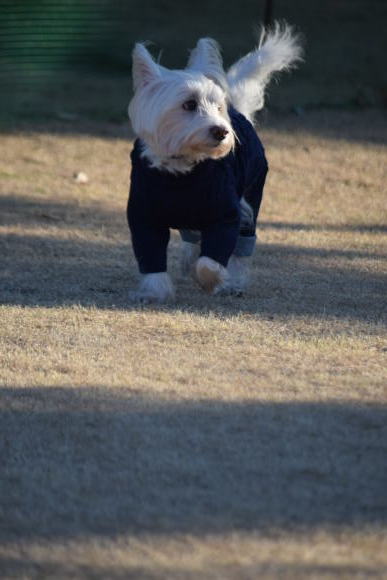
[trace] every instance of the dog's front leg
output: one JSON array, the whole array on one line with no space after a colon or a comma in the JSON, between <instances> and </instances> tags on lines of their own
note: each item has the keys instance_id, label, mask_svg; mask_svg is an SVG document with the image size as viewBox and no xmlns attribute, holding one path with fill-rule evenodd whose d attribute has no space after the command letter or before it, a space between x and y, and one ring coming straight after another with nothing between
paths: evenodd
<instances>
[{"instance_id":1,"label":"dog's front leg","mask_svg":"<svg viewBox=\"0 0 387 580\"><path fill-rule=\"evenodd\" d=\"M174 287L171 279L167 271L167 250L170 234L169 229L164 227L157 227L135 219L135 214L129 212L129 224L131 229L133 249L140 269L141 277L137 290L130 293L130 300L143 303L156 302L163 302L174 299L175 295Z\"/></svg>"},{"instance_id":2,"label":"dog's front leg","mask_svg":"<svg viewBox=\"0 0 387 580\"><path fill-rule=\"evenodd\" d=\"M239 214L236 212L230 215L228 221L215 223L202 231L201 246L201 255L195 265L195 270L196 278L200 286L207 292L211 294L216 294L227 282L229 278L229 274L227 270L227 264L234 249L239 232Z\"/></svg>"},{"instance_id":3,"label":"dog's front leg","mask_svg":"<svg viewBox=\"0 0 387 580\"><path fill-rule=\"evenodd\" d=\"M201 256L197 261L195 265L195 272L196 278L200 286L207 292L211 294L217 293L217 289L227 282L228 277L228 273L225 267L218 262L207 256Z\"/></svg>"}]
</instances>

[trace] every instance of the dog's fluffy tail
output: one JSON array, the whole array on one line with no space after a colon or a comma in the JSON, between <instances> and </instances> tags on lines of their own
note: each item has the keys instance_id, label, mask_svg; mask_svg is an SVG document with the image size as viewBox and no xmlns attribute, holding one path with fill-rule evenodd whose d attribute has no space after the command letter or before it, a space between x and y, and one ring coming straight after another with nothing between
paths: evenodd
<instances>
[{"instance_id":1,"label":"dog's fluffy tail","mask_svg":"<svg viewBox=\"0 0 387 580\"><path fill-rule=\"evenodd\" d=\"M262 29L260 40L258 47L232 65L227 73L227 78L231 101L234 107L248 118L252 119L253 113L263 108L264 104L265 89L275 72L290 70L302 59L302 50L299 37L289 25L276 22L272 29Z\"/></svg>"}]
</instances>

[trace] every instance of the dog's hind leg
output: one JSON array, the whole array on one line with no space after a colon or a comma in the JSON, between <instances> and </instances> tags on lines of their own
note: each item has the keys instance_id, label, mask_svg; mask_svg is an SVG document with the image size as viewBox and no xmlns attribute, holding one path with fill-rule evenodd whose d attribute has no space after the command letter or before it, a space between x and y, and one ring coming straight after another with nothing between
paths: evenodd
<instances>
[{"instance_id":1,"label":"dog's hind leg","mask_svg":"<svg viewBox=\"0 0 387 580\"><path fill-rule=\"evenodd\" d=\"M241 222L240 227L242 231L245 230L254 232L256 224L256 218L254 214L254 211L251 205L247 201L243 196L240 201Z\"/></svg>"},{"instance_id":2,"label":"dog's hind leg","mask_svg":"<svg viewBox=\"0 0 387 580\"><path fill-rule=\"evenodd\" d=\"M197 243L191 243L186 241L182 241L181 247L180 260L180 271L182 276L185 277L189 276L192 273L194 265L199 256L200 250L200 245Z\"/></svg>"},{"instance_id":3,"label":"dog's hind leg","mask_svg":"<svg viewBox=\"0 0 387 580\"><path fill-rule=\"evenodd\" d=\"M179 230L182 242L180 249L180 272L183 277L186 277L193 274L194 265L200 254L200 247L201 235L199 231L186 229Z\"/></svg>"},{"instance_id":4,"label":"dog's hind leg","mask_svg":"<svg viewBox=\"0 0 387 580\"><path fill-rule=\"evenodd\" d=\"M250 269L251 257L243 257L232 255L227 266L228 277L215 289L214 294L224 294L241 295L245 292L250 280Z\"/></svg>"}]
</instances>

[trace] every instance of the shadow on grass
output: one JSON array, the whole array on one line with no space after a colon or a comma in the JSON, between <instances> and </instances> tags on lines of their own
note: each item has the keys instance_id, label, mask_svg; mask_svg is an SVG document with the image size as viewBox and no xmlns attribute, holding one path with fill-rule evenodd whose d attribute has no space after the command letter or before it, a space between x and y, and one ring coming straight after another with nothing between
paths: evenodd
<instances>
[{"instance_id":1,"label":"shadow on grass","mask_svg":"<svg viewBox=\"0 0 387 580\"><path fill-rule=\"evenodd\" d=\"M258 125L258 132L263 129L268 131L272 130L291 135L299 133L303 135L312 135L330 141L344 141L354 143L359 143L379 145L386 145L387 139L387 124L384 110L375 108L364 109L358 108L337 109L316 105L318 106L302 109L299 114L294 114L265 111L258 117L261 121Z\"/></svg>"},{"instance_id":2,"label":"shadow on grass","mask_svg":"<svg viewBox=\"0 0 387 580\"><path fill-rule=\"evenodd\" d=\"M212 565L200 571L196 565L172 566L165 571L150 571L147 566L131 565L126 566L122 565L104 566L88 564L76 565L76 577L74 564L70 563L46 561L42 563L40 558L38 563L34 560L23 556L19 558L0 558L0 568L12 574L11 578L16 578L27 572L39 570L40 578L54 578L58 579L91 578L95 580L123 580L134 579L159 580L164 577L170 580L196 580L200 577L221 578L256 578L260 577L273 578L283 577L309 580L311 578L326 578L379 577L378 566L367 565L319 564L292 563L280 564L274 557L259 564L253 564L245 563L237 565Z\"/></svg>"},{"instance_id":3,"label":"shadow on grass","mask_svg":"<svg viewBox=\"0 0 387 580\"><path fill-rule=\"evenodd\" d=\"M387 225L381 224L310 224L298 222L297 223L279 222L270 222L260 221L259 224L260 229L269 229L306 232L338 232L369 233L387 233Z\"/></svg>"},{"instance_id":4,"label":"shadow on grass","mask_svg":"<svg viewBox=\"0 0 387 580\"><path fill-rule=\"evenodd\" d=\"M136 285L137 269L132 256L124 212L120 214L96 207L89 207L9 196L0 198L0 224L20 227L20 232L0 235L1 276L0 283L0 303L27 306L56 306L74 304L104 308L137 309L128 300L128 290ZM189 281L177 281L178 296L176 304L162 308L226 314L245 312L261 315L310 315L325 318L329 316L375 322L380 322L386 314L386 276L381 272L358 266L366 261L385 261L386 255L368 250L311 248L298 245L259 244L256 254L252 284L249 293L242 298L206 296ZM288 228L294 230L325 229L338 231L381 232L381 226L370 224L342 226L272 223L263 222L261 228ZM171 243L171 274L176 278L177 265L176 238ZM82 235L68 236L71 229ZM111 232L111 240L107 238L106 231ZM28 227L28 233L22 233Z\"/></svg>"},{"instance_id":5,"label":"shadow on grass","mask_svg":"<svg viewBox=\"0 0 387 580\"><path fill-rule=\"evenodd\" d=\"M24 538L72 538L88 534L112 537L121 533L188 533L197 534L245 531L267 532L277 529L303 530L327 526L385 526L387 522L387 472L385 461L387 450L387 406L325 403L274 403L206 401L170 403L149 399L124 387L108 394L104 388L43 387L39 388L0 388L2 522L0 533L3 542Z\"/></svg>"},{"instance_id":6,"label":"shadow on grass","mask_svg":"<svg viewBox=\"0 0 387 580\"><path fill-rule=\"evenodd\" d=\"M303 109L301 114L289 112L285 113L274 110L266 110L257 113L256 117L258 133L271 131L293 135L297 133L318 136L330 141L340 140L356 143L365 143L377 145L385 145L387 141L387 124L383 109L376 108L364 109L358 108L334 109L316 106L315 109ZM130 140L136 138L125 113L126 105L122 107L122 113L115 122L109 121L109 114L100 114L97 118L77 116L73 121L65 121L55 118L45 118L38 115L36 119L11 118L5 119L0 119L0 135L24 132L45 134L91 136L104 138Z\"/></svg>"}]
</instances>

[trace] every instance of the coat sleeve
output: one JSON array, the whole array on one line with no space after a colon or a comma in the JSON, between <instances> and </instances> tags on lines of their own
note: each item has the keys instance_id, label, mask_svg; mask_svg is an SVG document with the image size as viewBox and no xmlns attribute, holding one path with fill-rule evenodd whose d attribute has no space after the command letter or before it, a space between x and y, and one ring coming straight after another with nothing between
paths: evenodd
<instances>
[{"instance_id":1,"label":"coat sleeve","mask_svg":"<svg viewBox=\"0 0 387 580\"><path fill-rule=\"evenodd\" d=\"M147 203L145 192L140 190L144 185L140 181L137 169L133 163L132 168L131 183L127 211L127 215L128 223L131 235L133 250L141 273L144 274L164 272L167 270L167 248L170 236L169 228L157 224L151 218L149 209Z\"/></svg>"},{"instance_id":2,"label":"coat sleeve","mask_svg":"<svg viewBox=\"0 0 387 580\"><path fill-rule=\"evenodd\" d=\"M219 191L219 205L222 209L218 220L212 224L202 229L201 255L209 257L226 267L229 259L235 248L240 230L240 202L236 190L234 180L232 175L225 174L224 178L215 184Z\"/></svg>"},{"instance_id":3,"label":"coat sleeve","mask_svg":"<svg viewBox=\"0 0 387 580\"><path fill-rule=\"evenodd\" d=\"M144 274L164 272L167 270L167 248L170 236L169 228L159 228L136 220L135 214L129 210L128 212L133 250L141 273Z\"/></svg>"}]
</instances>

